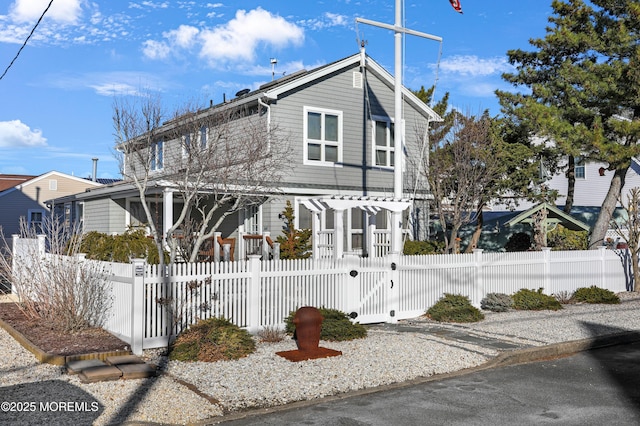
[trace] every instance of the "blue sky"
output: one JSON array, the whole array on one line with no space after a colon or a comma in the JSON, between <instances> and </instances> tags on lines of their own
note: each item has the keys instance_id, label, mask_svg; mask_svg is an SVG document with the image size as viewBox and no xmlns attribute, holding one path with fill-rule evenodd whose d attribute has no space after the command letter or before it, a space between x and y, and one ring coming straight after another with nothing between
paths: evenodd
<instances>
[{"instance_id":1,"label":"blue sky","mask_svg":"<svg viewBox=\"0 0 640 426\"><path fill-rule=\"evenodd\" d=\"M0 174L39 174L54 170L78 176L90 176L93 157L99 158L98 177L119 177L118 165L112 151L113 144L112 107L114 98L142 91L158 91L168 108L195 100L218 103L244 88L254 89L272 78L271 58L277 58L276 76L329 63L358 52L358 39L367 40L366 52L393 74L393 32L354 22L357 17L393 24L395 0L277 1L247 1L225 2L144 0L56 0L13 65L0 81ZM499 76L510 69L505 52L518 47L530 51L529 39L544 36L552 0L461 0L464 14L455 13L448 0L405 1L405 26L443 38L436 94L451 93L450 103L461 110L475 113L488 108L494 116L500 112L494 90L511 88ZM5 71L50 0L3 0L0 4L0 73ZM440 44L408 35L405 42L404 84L412 89L435 84Z\"/></svg>"}]
</instances>

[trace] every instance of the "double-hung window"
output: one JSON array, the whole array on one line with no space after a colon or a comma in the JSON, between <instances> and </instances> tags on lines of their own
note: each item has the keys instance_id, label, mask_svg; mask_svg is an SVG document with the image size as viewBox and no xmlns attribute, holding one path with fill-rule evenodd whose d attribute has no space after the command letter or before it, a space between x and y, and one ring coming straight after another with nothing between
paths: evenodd
<instances>
[{"instance_id":1,"label":"double-hung window","mask_svg":"<svg viewBox=\"0 0 640 426\"><path fill-rule=\"evenodd\" d=\"M383 167L394 167L395 162L394 139L394 125L389 118L375 117L372 123L372 136L373 144L372 148L373 158L373 162L376 166Z\"/></svg>"},{"instance_id":2,"label":"double-hung window","mask_svg":"<svg viewBox=\"0 0 640 426\"><path fill-rule=\"evenodd\" d=\"M183 137L183 144L182 148L183 158L189 157L192 147L191 139L191 135L190 133L186 133Z\"/></svg>"},{"instance_id":3,"label":"double-hung window","mask_svg":"<svg viewBox=\"0 0 640 426\"><path fill-rule=\"evenodd\" d=\"M43 222L45 215L45 211L40 209L28 209L28 228L34 231L39 234L43 232Z\"/></svg>"},{"instance_id":4,"label":"double-hung window","mask_svg":"<svg viewBox=\"0 0 640 426\"><path fill-rule=\"evenodd\" d=\"M152 171L159 170L163 169L163 141L160 140L151 144L150 151L150 168Z\"/></svg>"},{"instance_id":5,"label":"double-hung window","mask_svg":"<svg viewBox=\"0 0 640 426\"><path fill-rule=\"evenodd\" d=\"M207 146L207 127L203 125L200 129L200 134L199 138L200 142L200 148L204 150Z\"/></svg>"},{"instance_id":6,"label":"double-hung window","mask_svg":"<svg viewBox=\"0 0 640 426\"><path fill-rule=\"evenodd\" d=\"M585 179L586 175L585 174L585 163L584 158L577 156L575 157L574 158L574 166L575 178L578 179Z\"/></svg>"},{"instance_id":7,"label":"double-hung window","mask_svg":"<svg viewBox=\"0 0 640 426\"><path fill-rule=\"evenodd\" d=\"M342 134L343 120L342 111L331 110L319 108L304 107L304 164L331 165L342 162Z\"/></svg>"}]
</instances>

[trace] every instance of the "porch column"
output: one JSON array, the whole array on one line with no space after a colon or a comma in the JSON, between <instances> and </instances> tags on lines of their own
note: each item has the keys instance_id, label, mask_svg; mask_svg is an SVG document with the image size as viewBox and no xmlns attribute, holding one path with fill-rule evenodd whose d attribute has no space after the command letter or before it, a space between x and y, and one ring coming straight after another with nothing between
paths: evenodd
<instances>
[{"instance_id":1,"label":"porch column","mask_svg":"<svg viewBox=\"0 0 640 426\"><path fill-rule=\"evenodd\" d=\"M320 227L320 212L312 212L312 256L315 260L320 258L319 243L321 238L320 233L321 228Z\"/></svg>"},{"instance_id":2,"label":"porch column","mask_svg":"<svg viewBox=\"0 0 640 426\"><path fill-rule=\"evenodd\" d=\"M334 245L333 249L334 253L334 259L340 259L343 257L344 247L344 209L334 209Z\"/></svg>"},{"instance_id":3,"label":"porch column","mask_svg":"<svg viewBox=\"0 0 640 426\"><path fill-rule=\"evenodd\" d=\"M163 191L163 230L163 234L162 238L165 245L167 244L168 231L172 227L174 223L173 212L173 190L165 188Z\"/></svg>"},{"instance_id":4,"label":"porch column","mask_svg":"<svg viewBox=\"0 0 640 426\"><path fill-rule=\"evenodd\" d=\"M402 211L392 211L391 216L391 253L402 253Z\"/></svg>"},{"instance_id":5,"label":"porch column","mask_svg":"<svg viewBox=\"0 0 640 426\"><path fill-rule=\"evenodd\" d=\"M368 221L366 232L366 248L368 257L376 257L377 255L375 249L375 242L376 220L377 214L372 214L370 213L367 215Z\"/></svg>"}]
</instances>

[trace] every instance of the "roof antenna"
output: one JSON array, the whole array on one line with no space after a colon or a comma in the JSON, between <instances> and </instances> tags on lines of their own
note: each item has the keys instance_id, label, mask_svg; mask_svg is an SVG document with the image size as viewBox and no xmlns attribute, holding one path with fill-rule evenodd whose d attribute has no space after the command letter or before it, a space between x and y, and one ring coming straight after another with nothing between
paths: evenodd
<instances>
[{"instance_id":1,"label":"roof antenna","mask_svg":"<svg viewBox=\"0 0 640 426\"><path fill-rule=\"evenodd\" d=\"M275 67L277 63L278 62L276 58L271 58L270 60L272 71L272 81L275 80Z\"/></svg>"}]
</instances>

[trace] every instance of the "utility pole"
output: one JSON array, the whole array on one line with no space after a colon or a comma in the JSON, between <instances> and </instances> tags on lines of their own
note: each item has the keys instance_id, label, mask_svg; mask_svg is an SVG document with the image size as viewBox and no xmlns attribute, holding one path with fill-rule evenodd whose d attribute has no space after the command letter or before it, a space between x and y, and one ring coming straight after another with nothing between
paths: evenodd
<instances>
[{"instance_id":1,"label":"utility pole","mask_svg":"<svg viewBox=\"0 0 640 426\"><path fill-rule=\"evenodd\" d=\"M400 201L403 197L402 175L404 156L403 152L402 99L402 84L403 80L402 75L403 71L402 64L402 34L407 34L441 42L443 38L409 29L402 27L402 0L395 0L395 24L392 25L361 18L355 18L357 22L387 29L394 31L395 51L395 57L394 64L395 68L394 85L394 108L395 112L394 125L394 198ZM391 232L392 236L391 247L391 253L400 253L402 249L402 212L393 212L392 217Z\"/></svg>"}]
</instances>

